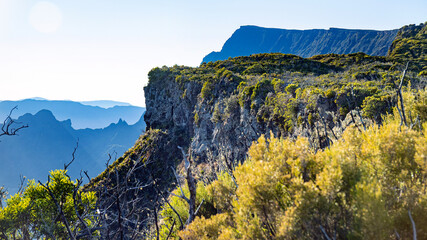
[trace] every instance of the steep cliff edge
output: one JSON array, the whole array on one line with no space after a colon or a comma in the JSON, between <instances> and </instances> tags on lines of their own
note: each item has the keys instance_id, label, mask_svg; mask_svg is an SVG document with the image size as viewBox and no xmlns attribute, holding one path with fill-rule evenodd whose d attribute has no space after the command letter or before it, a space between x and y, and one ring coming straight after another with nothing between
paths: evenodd
<instances>
[{"instance_id":1,"label":"steep cliff edge","mask_svg":"<svg viewBox=\"0 0 427 240\"><path fill-rule=\"evenodd\" d=\"M372 57L362 53L344 55L323 55L305 59L293 55L275 54L261 54L248 57L240 57L214 63L203 64L197 68L175 66L171 68L155 68L150 73L150 82L145 89L147 104L146 122L148 127L163 129L176 136L186 136L190 141L181 141L182 146L190 149L190 155L199 168L200 178L213 177L218 171L229 170L244 160L248 147L263 134L294 138L301 136L308 137L313 147L318 149L326 147L339 138L345 128L350 124L356 122L361 129L373 121L381 121L381 115L390 112L396 101L394 93L385 87L398 79L402 65L384 57ZM418 72L414 72L409 75L414 78L412 85L421 80L415 78Z\"/></svg>"},{"instance_id":2,"label":"steep cliff edge","mask_svg":"<svg viewBox=\"0 0 427 240\"><path fill-rule=\"evenodd\" d=\"M126 176L133 170L130 185L145 184L143 188L124 194L132 199L139 198L142 202L137 206L145 211L133 219L144 219L144 224L151 225L156 222L159 206L164 203L180 177L174 175L174 168L179 173L183 163L182 153L178 149L178 145L187 151L193 164L196 179L207 183L215 179L218 172L225 171L231 172L234 167L245 160L248 147L263 134L294 139L300 135L307 138L311 148L317 150L328 147L339 138L345 129L352 124L361 130L370 124L382 121L382 114L390 113L397 102L395 86L399 84L405 60L388 57L369 56L363 53L356 53L344 55L330 54L304 58L293 55L277 54L259 54L246 57L238 57L222 61L205 63L196 68L181 66L155 68L149 72L149 84L144 88L146 100L146 113L144 117L147 125L147 131L129 152L117 160L101 175L92 181L91 187L104 186L114 188L115 184L112 175ZM426 65L424 61L414 59L402 84L424 89L426 83L425 75L421 74ZM105 206L111 202L106 201Z\"/></svg>"},{"instance_id":3,"label":"steep cliff edge","mask_svg":"<svg viewBox=\"0 0 427 240\"><path fill-rule=\"evenodd\" d=\"M335 53L336 54L346 54L360 52L376 56L385 56L396 35L398 30L390 30L384 31L347 29L331 28L327 30L323 29L299 30L276 29L272 28L265 28L254 26L243 26L236 30L233 34L226 42L220 52L212 52L203 59L203 62L208 62L228 59L229 57L244 56L260 53L279 53L292 54L304 57L310 57L321 54Z\"/></svg>"}]
</instances>

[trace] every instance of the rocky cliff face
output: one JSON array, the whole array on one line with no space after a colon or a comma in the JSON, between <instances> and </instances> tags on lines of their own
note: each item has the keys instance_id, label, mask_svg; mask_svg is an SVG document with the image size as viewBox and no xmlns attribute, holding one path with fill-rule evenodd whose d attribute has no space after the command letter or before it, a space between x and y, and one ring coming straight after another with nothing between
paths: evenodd
<instances>
[{"instance_id":1,"label":"rocky cliff face","mask_svg":"<svg viewBox=\"0 0 427 240\"><path fill-rule=\"evenodd\" d=\"M141 221L140 231L150 231L149 227L158 221L157 215L160 208L182 177L176 176L182 172L184 162L182 153L177 147L181 147L189 154L196 180L207 183L215 179L218 173L224 171L230 172L237 165L245 160L248 147L262 135L293 138L306 137L314 151L327 147L340 138L344 130L352 123L361 130L373 121L381 121L381 114L390 113L396 102L395 91L390 91L390 86L385 81L398 81L403 67L400 63L391 61L384 57L373 57L359 53L346 55L326 55L305 59L293 55L275 54L264 54L236 58L202 65L196 68L178 66L153 69L149 75L149 84L144 88L146 100L146 113L144 117L147 125L147 131L125 155L117 160L103 173L92 181L88 188L100 191L100 208L107 208L108 216L117 216L118 208L111 208L114 201L136 203L131 206L123 206L120 211L124 214L132 214L128 219L130 232L135 221ZM422 81L416 72L411 71L406 75L413 85L420 85ZM112 218L112 228L117 228ZM121 196L119 200L110 196ZM104 190L107 197L102 195Z\"/></svg>"},{"instance_id":2,"label":"rocky cliff face","mask_svg":"<svg viewBox=\"0 0 427 240\"><path fill-rule=\"evenodd\" d=\"M163 174L173 176L169 168L178 166L182 160L182 154L176 147L180 146L189 151L192 160L199 169L199 178L214 176L217 171L228 170L240 162L244 161L248 147L263 134L295 138L301 136L309 138L313 149L322 149L335 141L349 124L356 123L358 128L363 128L371 121L381 121L381 114L390 112L396 101L392 82L398 81L405 62L392 57L377 57L359 53L343 55L333 54L320 55L309 58L283 54L259 54L246 57L238 57L222 61L205 63L195 68L180 66L156 68L149 73L149 84L145 87L146 109L144 119L147 125L147 130L154 129L160 130L162 134L162 144L153 143L159 154L149 154L150 163L159 164L165 167ZM411 64L407 76L413 85L421 81L415 77L421 77L426 64L424 60L415 59ZM397 30L379 32L375 31L352 30L358 37L364 34L380 36L388 39L396 35ZM116 166L128 166L124 162L128 161L125 156L116 160ZM422 32L424 25L416 28L418 37L425 38ZM245 27L238 30L243 32L247 29L257 31L265 30L255 27ZM328 31L346 32L339 29L333 29ZM401 38L405 40L407 36L400 33ZM139 147L135 151L143 155ZM320 33L327 30L315 30ZM98 180L103 180L99 175ZM137 141L136 146L141 142Z\"/></svg>"},{"instance_id":3,"label":"rocky cliff face","mask_svg":"<svg viewBox=\"0 0 427 240\"><path fill-rule=\"evenodd\" d=\"M265 28L254 26L243 26L236 30L233 34L226 42L220 52L212 52L203 59L203 62L207 62L228 59L229 57L244 56L260 53L277 53L294 54L303 57L311 57L315 55L332 53L339 54L346 54L360 52L376 56L385 56L396 35L398 30L377 31L375 30L360 30L331 28L328 30L321 29L303 30L291 30L283 29Z\"/></svg>"},{"instance_id":4,"label":"rocky cliff face","mask_svg":"<svg viewBox=\"0 0 427 240\"><path fill-rule=\"evenodd\" d=\"M218 172L230 170L245 159L247 150L262 134L293 138L304 137L308 138L311 149L315 151L327 147L339 138L345 129L352 124L361 130L374 121L381 122L381 114L390 113L397 100L394 86L399 83L404 64L401 60L390 57L371 56L361 53L343 55L333 54L320 55L306 59L297 56L277 53L278 54L258 54L247 57L238 57L222 61L205 63L196 68L180 66L155 68L149 72L149 84L144 88L146 101L146 112L144 118L147 125L147 131L125 155L117 160L89 184L88 188L115 191L117 179L127 179L125 193L116 195L124 196L121 202L138 199L136 207L143 212L133 212L132 221L143 221L141 227L154 224L157 220L157 210L164 203L180 177L175 175L175 168L178 175L183 167L183 155L177 147L182 147L188 154L198 181L209 182L215 178ZM421 74L426 65L425 61L415 59L413 63L416 68L409 68L404 83L411 82L412 86L425 87L425 77ZM101 198L101 207L111 206L111 200ZM117 209L108 209L114 215Z\"/></svg>"},{"instance_id":5,"label":"rocky cliff face","mask_svg":"<svg viewBox=\"0 0 427 240\"><path fill-rule=\"evenodd\" d=\"M159 129L167 132L172 138L181 139L176 143L189 150L192 160L198 168L199 178L213 178L218 171L230 170L245 159L247 148L263 134L295 138L302 136L309 138L314 150L326 147L338 138L349 124L356 122L360 128L371 120L362 117L361 108L364 98L372 94L365 92L360 89L352 90L348 87L338 96L338 90L328 95L309 85L317 86L321 85L320 80L325 77L337 82L341 76L350 73L332 64L321 65L322 61L330 57L340 59L347 56L325 56L320 60L315 61L288 55L277 54L275 55L257 55L239 58L214 65L203 65L199 68L174 67L170 68L157 68L150 71L150 83L144 88L147 108L145 118L148 128ZM353 58L364 58L362 65L369 65L376 62L385 66L392 66L384 59L355 54L346 57ZM264 65L263 72L242 75L263 61L274 64L269 66ZM338 84L345 87L352 79L347 79ZM309 75L301 73L301 66L306 66ZM177 162L181 161L179 151L176 156ZM275 61L283 61L282 65L274 65ZM242 63L252 62L242 68ZM164 149L164 151L176 151L176 149ZM289 67L289 71L282 71Z\"/></svg>"}]
</instances>

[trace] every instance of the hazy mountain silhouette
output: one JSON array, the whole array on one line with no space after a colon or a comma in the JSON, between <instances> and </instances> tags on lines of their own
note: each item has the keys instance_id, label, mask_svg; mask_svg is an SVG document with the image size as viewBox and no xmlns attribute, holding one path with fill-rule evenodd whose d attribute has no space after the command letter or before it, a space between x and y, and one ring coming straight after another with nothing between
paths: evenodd
<instances>
[{"instance_id":1,"label":"hazy mountain silhouette","mask_svg":"<svg viewBox=\"0 0 427 240\"><path fill-rule=\"evenodd\" d=\"M78 101L81 103L85 105L94 106L96 106L104 108L111 108L117 106L132 106L132 105L128 103L115 101L107 100L99 100L95 101Z\"/></svg>"},{"instance_id":2,"label":"hazy mountain silhouette","mask_svg":"<svg viewBox=\"0 0 427 240\"><path fill-rule=\"evenodd\" d=\"M246 56L259 53L279 53L292 54L304 57L310 57L315 55L332 53L341 54L346 54L359 52L363 52L370 55L381 56L385 56L388 50L396 36L398 29L394 30L381 31L373 30L362 30L331 28L327 30L323 29L299 30L293 30L270 28L266 28L254 26L242 26L232 34L232 35L225 43L220 52L212 52L203 59L203 62L207 62L228 59L229 57Z\"/></svg>"},{"instance_id":3,"label":"hazy mountain silhouette","mask_svg":"<svg viewBox=\"0 0 427 240\"><path fill-rule=\"evenodd\" d=\"M13 107L18 106L18 109L13 112L13 116L21 116L27 113L34 114L43 109L46 109L52 112L57 119L61 121L71 119L73 128L77 129L92 128L101 128L106 127L113 123L118 122L120 118L132 125L137 122L145 110L145 108L133 106L116 106L108 108L105 108L97 106L89 106L92 105L100 105L109 106L117 104L121 104L119 102L105 101L92 101L87 103L91 105L85 105L79 102L67 101L38 100L39 99L27 99L19 101L0 101L0 120L5 118ZM126 103L121 103L123 105Z\"/></svg>"},{"instance_id":4,"label":"hazy mountain silhouette","mask_svg":"<svg viewBox=\"0 0 427 240\"><path fill-rule=\"evenodd\" d=\"M111 124L107 127L102 129L84 129L76 130L72 128L70 120L62 121L58 121L50 111L43 110L34 115L30 114L26 114L18 118L16 121L22 124L28 124L29 127L21 130L18 136L3 136L0 140L0 185L6 186L10 192L16 191L19 184L19 175L21 174L30 179L40 179L45 181L50 170L63 168L65 163L69 163L72 158L72 153L78 140L79 144L77 149L74 162L70 165L69 170L70 175L74 178L78 177L81 170L87 170L90 176L95 176L104 170L109 153L113 154L113 158L115 157L114 153L120 156L133 145L145 128L145 123L140 115L139 121L133 125L129 125L121 119L116 123Z\"/></svg>"}]
</instances>

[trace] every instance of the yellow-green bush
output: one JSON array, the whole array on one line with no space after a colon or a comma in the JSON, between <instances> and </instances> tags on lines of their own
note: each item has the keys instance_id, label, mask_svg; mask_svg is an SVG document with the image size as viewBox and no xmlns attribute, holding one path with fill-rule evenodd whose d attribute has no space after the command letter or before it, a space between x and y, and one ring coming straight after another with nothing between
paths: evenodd
<instances>
[{"instance_id":1,"label":"yellow-green bush","mask_svg":"<svg viewBox=\"0 0 427 240\"><path fill-rule=\"evenodd\" d=\"M70 226L70 230L74 232L82 231L83 227L81 223L77 224L80 220L78 219L75 210L79 211L82 216L82 219L88 227L94 227L95 222L95 218L94 214L89 214L95 212L96 197L94 192L83 192L76 183L69 178L65 170L56 170L50 172L49 179L51 180L43 185L49 186L51 193L43 186L33 180L29 182L23 191L12 196L6 201L7 205L0 210L0 230L1 238L10 239L15 239L52 238L52 236L62 239L68 239L69 236L58 208L51 195L53 195L59 206L61 206L62 212ZM73 197L74 191L77 191L75 202ZM94 234L100 233L95 231Z\"/></svg>"},{"instance_id":2,"label":"yellow-green bush","mask_svg":"<svg viewBox=\"0 0 427 240\"><path fill-rule=\"evenodd\" d=\"M418 239L427 239L427 233L423 228L427 223L427 191L425 187L427 179L427 131L421 132L400 125L400 120L389 116L382 127L374 125L362 132L354 128L347 129L340 140L336 142L328 149L314 153L308 146L307 139L299 138L294 142L290 140L274 138L267 139L263 136L249 148L247 160L234 171L238 187L234 192L232 181L222 176L206 188L215 190L216 198L227 204L221 206L218 201L214 206L224 210L216 215L198 218L183 231L178 234L184 239L216 239L227 233L227 239L323 239L326 235L340 239L391 239L397 232L403 239L412 238L412 225L408 214L410 210L417 228Z\"/></svg>"}]
</instances>

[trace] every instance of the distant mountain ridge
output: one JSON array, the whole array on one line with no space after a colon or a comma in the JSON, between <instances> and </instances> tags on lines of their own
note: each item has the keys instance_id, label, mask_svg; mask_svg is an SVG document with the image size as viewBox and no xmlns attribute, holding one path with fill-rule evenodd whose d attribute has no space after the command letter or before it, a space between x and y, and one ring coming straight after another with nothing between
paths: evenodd
<instances>
[{"instance_id":1,"label":"distant mountain ridge","mask_svg":"<svg viewBox=\"0 0 427 240\"><path fill-rule=\"evenodd\" d=\"M18 107L13 113L13 117L21 116L27 113L35 114L41 110L46 109L52 112L58 120L62 121L70 119L74 129L81 129L90 128L92 129L108 127L111 123L115 123L122 119L131 125L138 121L145 110L145 108L135 106L127 105L123 103L111 101L93 101L87 102L87 105L77 102L62 100L64 101L52 100L42 100L40 97L35 99L28 99L17 101L0 101L0 119L4 119L9 113L12 108L16 106ZM98 105L110 106L107 108L99 107ZM121 107L117 105L121 103Z\"/></svg>"},{"instance_id":2,"label":"distant mountain ridge","mask_svg":"<svg viewBox=\"0 0 427 240\"><path fill-rule=\"evenodd\" d=\"M109 158L108 154L112 154L112 161L116 156L120 156L133 145L140 135L145 129L145 123L141 115L138 121L134 125L129 125L124 121L120 119L117 123L112 123L107 127L100 129L83 129L77 130L71 127L71 120L58 121L50 110L42 110L33 115L28 113L18 118L16 121L22 124L28 124L28 128L22 129L18 132L18 136L5 136L0 139L0 186L6 186L10 192L13 192L19 183L19 175L21 174L30 179L39 179L45 181L49 171L55 169L60 169L72 159L72 153L78 141L78 146L75 157L75 161L70 165L69 174L74 178L79 177L81 171L88 171L90 176L95 176L105 169L105 163Z\"/></svg>"},{"instance_id":3,"label":"distant mountain ridge","mask_svg":"<svg viewBox=\"0 0 427 240\"><path fill-rule=\"evenodd\" d=\"M242 26L234 32L232 36L226 41L220 52L212 52L203 58L203 62L208 62L220 60L225 60L231 57L244 56L260 53L279 53L292 54L307 58L315 55L332 53L341 54L346 54L360 52L375 56L383 56L387 55L388 50L396 36L399 29L382 31L332 28L328 29L294 30L271 28L266 28L255 26Z\"/></svg>"},{"instance_id":4,"label":"distant mountain ridge","mask_svg":"<svg viewBox=\"0 0 427 240\"><path fill-rule=\"evenodd\" d=\"M121 102L108 100L98 100L94 101L78 101L81 103L85 105L94 106L96 106L104 108L111 108L117 106L133 106L130 104L125 102Z\"/></svg>"}]
</instances>

